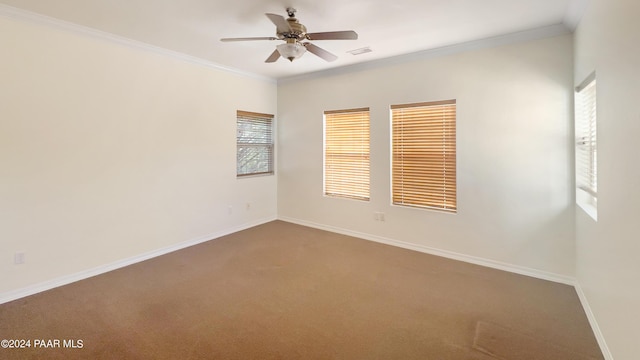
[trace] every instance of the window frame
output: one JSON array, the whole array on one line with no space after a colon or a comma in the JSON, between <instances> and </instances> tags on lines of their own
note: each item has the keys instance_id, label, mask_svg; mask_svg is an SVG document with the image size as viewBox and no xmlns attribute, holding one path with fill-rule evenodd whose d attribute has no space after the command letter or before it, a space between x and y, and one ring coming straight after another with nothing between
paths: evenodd
<instances>
[{"instance_id":1,"label":"window frame","mask_svg":"<svg viewBox=\"0 0 640 360\"><path fill-rule=\"evenodd\" d=\"M575 137L574 148L576 204L581 208L590 216L597 221L597 112L597 90L596 73L592 72L575 90L574 96L575 102L575 114L574 125Z\"/></svg>"},{"instance_id":2,"label":"window frame","mask_svg":"<svg viewBox=\"0 0 640 360\"><path fill-rule=\"evenodd\" d=\"M391 205L430 210L451 214L456 214L458 210L457 187L457 132L456 128L457 120L457 100L448 100L394 105L390 105L390 137ZM437 130L437 118L430 116L432 111L426 108L442 108L443 113L441 121L443 128L441 133ZM429 157L434 159L441 154L444 160L440 163L435 160L425 163ZM408 110L406 119L399 119L400 111ZM419 126L420 121L428 121L418 131L414 126ZM443 134L444 141L436 141L438 136L433 134ZM405 164L404 158L414 158L409 164ZM420 118L416 120L415 116L420 116L421 111L426 118ZM430 166L426 171L419 163ZM426 191L421 189L426 183L431 185L425 187ZM442 151L434 151L436 147L440 147ZM396 125L402 121L407 124ZM442 184L436 183L442 179ZM412 146L405 145L412 142ZM401 160L403 164L396 164ZM437 174L440 168L442 173ZM405 131L410 129L411 133Z\"/></svg>"},{"instance_id":3,"label":"window frame","mask_svg":"<svg viewBox=\"0 0 640 360\"><path fill-rule=\"evenodd\" d=\"M274 115L237 110L236 115L236 178L273 175L275 174ZM249 165L240 163L243 161L241 153L243 148L247 148L264 149L257 154L266 156L266 159L259 159L258 162L262 161L266 161L266 169L261 169L265 166L257 165L260 169L242 173L241 168ZM262 126L264 132L256 131L259 136L244 139L241 133L241 127L243 123L248 125L253 123L259 131Z\"/></svg>"},{"instance_id":4,"label":"window frame","mask_svg":"<svg viewBox=\"0 0 640 360\"><path fill-rule=\"evenodd\" d=\"M371 148L370 117L370 108L364 108L324 111L323 116L323 195L327 197L347 199L362 201L370 201L371 191L371 165L370 152ZM332 165L340 169L330 173L330 169ZM328 124L336 125L330 129ZM347 135L349 140L345 142ZM330 138L331 134L335 135Z\"/></svg>"}]
</instances>

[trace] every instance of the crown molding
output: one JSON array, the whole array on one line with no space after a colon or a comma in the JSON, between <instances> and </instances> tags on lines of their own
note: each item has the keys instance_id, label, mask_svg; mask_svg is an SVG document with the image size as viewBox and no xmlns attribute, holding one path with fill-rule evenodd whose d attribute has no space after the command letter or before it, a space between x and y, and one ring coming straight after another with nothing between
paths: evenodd
<instances>
[{"instance_id":1,"label":"crown molding","mask_svg":"<svg viewBox=\"0 0 640 360\"><path fill-rule=\"evenodd\" d=\"M549 26L538 28L482 39L406 54L385 58L370 61L341 67L282 78L278 78L278 84L283 84L305 80L366 70L434 58L476 50L490 48L548 38L568 34L572 32L563 23Z\"/></svg>"},{"instance_id":2,"label":"crown molding","mask_svg":"<svg viewBox=\"0 0 640 360\"><path fill-rule=\"evenodd\" d=\"M58 29L101 40L107 41L138 50L146 51L193 64L237 75L271 83L277 83L275 79L268 77L262 76L228 67L200 58L160 47L95 29L43 15L6 5L0 3L0 16Z\"/></svg>"},{"instance_id":3,"label":"crown molding","mask_svg":"<svg viewBox=\"0 0 640 360\"><path fill-rule=\"evenodd\" d=\"M237 75L271 83L281 84L371 69L460 53L468 51L489 48L552 37L571 33L577 26L590 0L572 0L562 24L554 25L452 45L401 55L335 68L275 79L221 65L210 61L127 38L91 28L35 13L2 4L0 4L0 16L11 18L51 27L115 43L132 48L162 55L190 63Z\"/></svg>"}]
</instances>

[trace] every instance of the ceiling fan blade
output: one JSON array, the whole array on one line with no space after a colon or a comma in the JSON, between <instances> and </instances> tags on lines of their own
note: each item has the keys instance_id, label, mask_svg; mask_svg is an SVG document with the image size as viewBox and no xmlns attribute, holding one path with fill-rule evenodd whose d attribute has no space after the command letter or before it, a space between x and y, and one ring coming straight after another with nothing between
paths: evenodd
<instances>
[{"instance_id":1,"label":"ceiling fan blade","mask_svg":"<svg viewBox=\"0 0 640 360\"><path fill-rule=\"evenodd\" d=\"M225 42L247 41L264 40L278 40L278 38L274 37L247 37L243 38L224 38L220 39L220 41Z\"/></svg>"},{"instance_id":2,"label":"ceiling fan blade","mask_svg":"<svg viewBox=\"0 0 640 360\"><path fill-rule=\"evenodd\" d=\"M309 33L306 35L307 39L312 40L354 40L358 39L358 34L354 31L343 31L327 32Z\"/></svg>"},{"instance_id":3,"label":"ceiling fan blade","mask_svg":"<svg viewBox=\"0 0 640 360\"><path fill-rule=\"evenodd\" d=\"M280 54L277 49L264 61L267 63L271 63L275 62L280 58Z\"/></svg>"},{"instance_id":4,"label":"ceiling fan blade","mask_svg":"<svg viewBox=\"0 0 640 360\"><path fill-rule=\"evenodd\" d=\"M335 61L338 58L335 55L311 43L304 43L303 45L305 46L308 51L329 62Z\"/></svg>"},{"instance_id":5,"label":"ceiling fan blade","mask_svg":"<svg viewBox=\"0 0 640 360\"><path fill-rule=\"evenodd\" d=\"M292 31L290 26L288 22L283 16L275 14L268 13L264 14L276 25L278 34L279 33L287 33Z\"/></svg>"}]
</instances>

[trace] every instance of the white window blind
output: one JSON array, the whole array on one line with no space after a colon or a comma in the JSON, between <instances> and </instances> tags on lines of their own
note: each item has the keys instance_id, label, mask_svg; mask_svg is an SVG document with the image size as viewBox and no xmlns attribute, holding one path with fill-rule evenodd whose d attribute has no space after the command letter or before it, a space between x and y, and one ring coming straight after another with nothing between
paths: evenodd
<instances>
[{"instance_id":1,"label":"white window blind","mask_svg":"<svg viewBox=\"0 0 640 360\"><path fill-rule=\"evenodd\" d=\"M575 125L576 145L575 157L576 167L576 189L577 187L576 200L579 205L587 204L595 208L597 204L597 142L596 91L596 85L595 74L593 74L582 83L576 90L576 121Z\"/></svg>"},{"instance_id":2,"label":"white window blind","mask_svg":"<svg viewBox=\"0 0 640 360\"><path fill-rule=\"evenodd\" d=\"M391 106L392 126L392 200L393 204L406 206L428 208L455 213L457 209L456 166L456 100L443 101Z\"/></svg>"},{"instance_id":3,"label":"white window blind","mask_svg":"<svg viewBox=\"0 0 640 360\"><path fill-rule=\"evenodd\" d=\"M370 200L370 121L368 108L346 110L328 111L324 112L325 125L324 162L324 194L328 196L341 197L362 200Z\"/></svg>"},{"instance_id":4,"label":"white window blind","mask_svg":"<svg viewBox=\"0 0 640 360\"><path fill-rule=\"evenodd\" d=\"M263 114L241 111L237 111L237 177L252 175L274 174L274 149L272 125L274 115Z\"/></svg>"}]
</instances>

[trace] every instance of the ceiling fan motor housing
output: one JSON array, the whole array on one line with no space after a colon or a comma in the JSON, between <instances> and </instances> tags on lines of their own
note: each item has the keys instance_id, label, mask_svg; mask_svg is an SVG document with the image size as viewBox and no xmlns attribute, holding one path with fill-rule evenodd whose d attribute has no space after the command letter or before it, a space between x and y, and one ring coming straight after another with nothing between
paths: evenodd
<instances>
[{"instance_id":1,"label":"ceiling fan motor housing","mask_svg":"<svg viewBox=\"0 0 640 360\"><path fill-rule=\"evenodd\" d=\"M233 38L222 38L221 41L277 40L285 41L285 43L277 46L275 51L269 56L265 62L270 63L277 61L280 56L291 61L300 57L307 51L327 61L335 61L337 57L329 52L307 41L308 40L355 40L359 37L353 30L311 33L307 33L307 28L298 21L295 17L296 9L290 7L286 9L289 17L286 19L280 15L269 13L265 14L276 27L276 37L255 37Z\"/></svg>"},{"instance_id":2,"label":"ceiling fan motor housing","mask_svg":"<svg viewBox=\"0 0 640 360\"><path fill-rule=\"evenodd\" d=\"M305 26L299 23L298 20L294 17L288 17L287 21L291 30L289 33L287 33L281 34L286 38L294 38L299 40L303 40L305 38L307 30Z\"/></svg>"}]
</instances>

